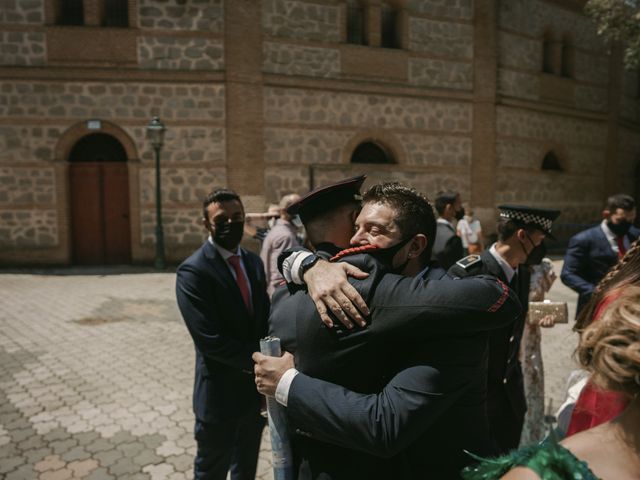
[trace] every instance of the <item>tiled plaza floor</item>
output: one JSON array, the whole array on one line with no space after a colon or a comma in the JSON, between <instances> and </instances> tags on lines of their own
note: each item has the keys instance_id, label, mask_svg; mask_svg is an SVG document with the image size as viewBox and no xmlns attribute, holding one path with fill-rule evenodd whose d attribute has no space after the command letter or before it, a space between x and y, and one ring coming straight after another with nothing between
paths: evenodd
<instances>
[{"instance_id":1,"label":"tiled plaza floor","mask_svg":"<svg viewBox=\"0 0 640 480\"><path fill-rule=\"evenodd\" d=\"M191 403L194 355L192 343L175 305L173 273L138 273L101 275L67 270L64 275L0 274L0 479L59 480L72 478L95 479L191 479L195 447ZM577 339L567 324L543 332L543 349L548 395L557 407L563 398L566 375L574 367L570 358ZM268 437L264 434L257 478L272 480ZM569 301L571 308L576 296L557 281L550 295L552 299ZM556 261L557 272L562 265Z\"/></svg>"}]
</instances>

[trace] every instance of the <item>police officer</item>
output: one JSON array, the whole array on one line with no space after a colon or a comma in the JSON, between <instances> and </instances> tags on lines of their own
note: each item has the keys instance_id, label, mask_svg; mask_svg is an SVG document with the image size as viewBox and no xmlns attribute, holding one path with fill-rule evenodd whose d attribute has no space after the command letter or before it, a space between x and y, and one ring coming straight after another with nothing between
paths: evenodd
<instances>
[{"instance_id":1,"label":"police officer","mask_svg":"<svg viewBox=\"0 0 640 480\"><path fill-rule=\"evenodd\" d=\"M527 406L525 397L522 371L518 356L527 311L530 278L529 271L525 264L529 256L535 256L537 249L543 248L542 243L546 236L551 236L552 223L561 213L557 210L543 209L517 205L500 205L500 218L497 228L498 232L498 241L487 250L478 255L470 255L460 260L449 270L449 274L455 277L464 277L482 274L492 275L509 285L516 293L523 307L523 312L513 324L501 329L493 330L489 335L489 354L487 407L492 436L504 454L518 446Z\"/></svg>"}]
</instances>

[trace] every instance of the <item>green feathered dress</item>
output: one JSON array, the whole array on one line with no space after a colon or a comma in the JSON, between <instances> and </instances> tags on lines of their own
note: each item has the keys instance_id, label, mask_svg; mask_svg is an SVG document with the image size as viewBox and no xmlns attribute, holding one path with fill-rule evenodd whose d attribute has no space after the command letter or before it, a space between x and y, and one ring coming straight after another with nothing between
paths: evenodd
<instances>
[{"instance_id":1,"label":"green feathered dress","mask_svg":"<svg viewBox=\"0 0 640 480\"><path fill-rule=\"evenodd\" d=\"M472 455L481 463L465 468L462 473L462 479L467 480L494 480L499 479L514 467L526 467L532 470L543 480L599 480L588 467L587 463L576 458L571 452L560 445L552 434L540 443L515 450L504 456L492 459L485 459Z\"/></svg>"}]
</instances>

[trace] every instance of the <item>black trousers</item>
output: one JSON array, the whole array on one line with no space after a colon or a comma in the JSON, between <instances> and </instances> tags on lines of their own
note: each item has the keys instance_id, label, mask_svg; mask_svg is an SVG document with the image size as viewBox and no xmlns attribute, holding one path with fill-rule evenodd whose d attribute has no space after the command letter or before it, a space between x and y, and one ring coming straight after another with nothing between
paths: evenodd
<instances>
[{"instance_id":1,"label":"black trousers","mask_svg":"<svg viewBox=\"0 0 640 480\"><path fill-rule=\"evenodd\" d=\"M266 421L260 414L258 410L252 410L239 418L233 418L211 423L206 423L196 419L195 426L195 438L197 442L197 452L194 464L194 480L225 480L229 469L231 473L231 480L254 480L256 470L262 432Z\"/></svg>"}]
</instances>

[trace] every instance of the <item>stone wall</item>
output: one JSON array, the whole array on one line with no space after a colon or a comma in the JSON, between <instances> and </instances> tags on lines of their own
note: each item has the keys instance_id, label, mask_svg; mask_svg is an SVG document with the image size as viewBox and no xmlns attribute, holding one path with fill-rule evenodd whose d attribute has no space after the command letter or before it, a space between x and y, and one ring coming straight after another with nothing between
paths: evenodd
<instances>
[{"instance_id":1,"label":"stone wall","mask_svg":"<svg viewBox=\"0 0 640 480\"><path fill-rule=\"evenodd\" d=\"M620 114L622 118L635 122L640 121L640 72L636 71L625 70L623 73L621 89L622 93L620 100Z\"/></svg>"},{"instance_id":2,"label":"stone wall","mask_svg":"<svg viewBox=\"0 0 640 480\"><path fill-rule=\"evenodd\" d=\"M635 196L638 203L640 192L640 136L636 130L620 127L618 134L618 163L617 165L619 190Z\"/></svg>"},{"instance_id":3,"label":"stone wall","mask_svg":"<svg viewBox=\"0 0 640 480\"><path fill-rule=\"evenodd\" d=\"M27 125L15 126L4 125L0 127L0 164L6 164L19 165L23 163L30 163L36 161L49 161L53 159L55 146L64 130L54 125L46 126L39 126Z\"/></svg>"},{"instance_id":4,"label":"stone wall","mask_svg":"<svg viewBox=\"0 0 640 480\"><path fill-rule=\"evenodd\" d=\"M532 204L563 210L561 223L586 222L600 209L605 186L602 180L602 172L605 167L607 132L606 123L506 107L499 107L497 123L498 128L497 151L499 171L496 183L496 202ZM543 156L551 149L559 158L564 172L541 171Z\"/></svg>"},{"instance_id":5,"label":"stone wall","mask_svg":"<svg viewBox=\"0 0 640 480\"><path fill-rule=\"evenodd\" d=\"M0 23L12 23L24 25L27 24L42 24L44 21L44 0L3 0L0 10Z\"/></svg>"},{"instance_id":6,"label":"stone wall","mask_svg":"<svg viewBox=\"0 0 640 480\"><path fill-rule=\"evenodd\" d=\"M45 204L49 206L55 204L55 192L56 188L55 183L55 171L51 168L41 168L35 169L31 167L0 167L0 206L22 207L37 204Z\"/></svg>"},{"instance_id":7,"label":"stone wall","mask_svg":"<svg viewBox=\"0 0 640 480\"><path fill-rule=\"evenodd\" d=\"M177 209L167 208L163 209L163 231L167 253L169 258L175 258L176 256L173 252L178 248L186 246L188 247L199 246L206 237L201 221L202 215L202 211L201 207L193 206L194 207ZM155 234L156 214L154 209L146 209L141 214L141 244L149 248L155 245Z\"/></svg>"},{"instance_id":8,"label":"stone wall","mask_svg":"<svg viewBox=\"0 0 640 480\"><path fill-rule=\"evenodd\" d=\"M340 163L342 150L353 134L349 132L299 129L288 127L270 127L265 129L264 139L265 143L264 159L266 164L289 164L294 165L307 164L325 164Z\"/></svg>"},{"instance_id":9,"label":"stone wall","mask_svg":"<svg viewBox=\"0 0 640 480\"><path fill-rule=\"evenodd\" d=\"M200 31L222 33L224 26L224 0L138 0L139 6L139 11L138 15L140 28L146 29Z\"/></svg>"},{"instance_id":10,"label":"stone wall","mask_svg":"<svg viewBox=\"0 0 640 480\"><path fill-rule=\"evenodd\" d=\"M199 37L195 38L187 38L167 36L161 36L149 37L145 36L138 39L138 64L140 68L147 69L205 70L224 70L224 56L222 40Z\"/></svg>"},{"instance_id":11,"label":"stone wall","mask_svg":"<svg viewBox=\"0 0 640 480\"><path fill-rule=\"evenodd\" d=\"M436 59L418 58L412 58L409 62L409 75L410 83L415 85L439 88L470 90L473 88L473 67L471 63L454 62Z\"/></svg>"},{"instance_id":12,"label":"stone wall","mask_svg":"<svg viewBox=\"0 0 640 480\"><path fill-rule=\"evenodd\" d=\"M462 102L363 94L326 92L308 90L267 87L264 92L264 111L265 121L269 124L278 124L328 126L334 129L338 127L400 129L408 129L456 132L469 132L471 127L471 105Z\"/></svg>"},{"instance_id":13,"label":"stone wall","mask_svg":"<svg viewBox=\"0 0 640 480\"><path fill-rule=\"evenodd\" d=\"M46 60L46 55L45 34L38 32L0 32L0 65L27 66L40 66L45 64Z\"/></svg>"},{"instance_id":14,"label":"stone wall","mask_svg":"<svg viewBox=\"0 0 640 480\"><path fill-rule=\"evenodd\" d=\"M407 9L413 13L426 14L443 18L448 18L471 19L473 16L473 4L472 0L407 0Z\"/></svg>"},{"instance_id":15,"label":"stone wall","mask_svg":"<svg viewBox=\"0 0 640 480\"><path fill-rule=\"evenodd\" d=\"M198 205L213 188L226 186L226 173L224 167L216 167L200 168L161 168L162 204L168 208L179 208L183 205ZM142 204L147 206L152 205L155 209L155 168L142 168L139 173L140 191L140 199Z\"/></svg>"},{"instance_id":16,"label":"stone wall","mask_svg":"<svg viewBox=\"0 0 640 480\"><path fill-rule=\"evenodd\" d=\"M473 51L473 29L471 25L452 22L441 21L424 18L412 17L409 22L410 51L421 52L436 55L436 56L463 59L471 59Z\"/></svg>"},{"instance_id":17,"label":"stone wall","mask_svg":"<svg viewBox=\"0 0 640 480\"><path fill-rule=\"evenodd\" d=\"M264 72L288 75L299 75L330 78L340 76L340 54L337 49L314 47L292 44L269 42L264 42L263 49L264 62L263 66Z\"/></svg>"},{"instance_id":18,"label":"stone wall","mask_svg":"<svg viewBox=\"0 0 640 480\"><path fill-rule=\"evenodd\" d=\"M340 13L340 6L336 4L325 4L318 2L295 0L263 0L262 5L263 10L262 15L263 32L267 35L325 42L341 42L341 27L339 23Z\"/></svg>"},{"instance_id":19,"label":"stone wall","mask_svg":"<svg viewBox=\"0 0 640 480\"><path fill-rule=\"evenodd\" d=\"M126 83L72 82L58 83L13 81L2 84L0 96L0 116L22 116L64 119L75 118L79 120L90 118L110 119L115 118L140 119L144 123L153 115L158 115L164 120L202 120L207 121L224 119L224 88L219 85L150 84Z\"/></svg>"},{"instance_id":20,"label":"stone wall","mask_svg":"<svg viewBox=\"0 0 640 480\"><path fill-rule=\"evenodd\" d=\"M15 209L13 210L0 210L0 247L10 249L21 248L43 248L56 246L58 242L58 230L57 215L55 209L45 209L25 210Z\"/></svg>"},{"instance_id":21,"label":"stone wall","mask_svg":"<svg viewBox=\"0 0 640 480\"><path fill-rule=\"evenodd\" d=\"M225 165L225 132L223 127L203 126L198 125L192 126L174 126L169 124L165 136L165 142L161 154L162 165L173 164L178 164L186 166L205 163L221 166ZM139 147L138 152L140 158L143 163L152 163L155 159L154 154L146 139L146 131L144 127L126 127L125 129L135 143Z\"/></svg>"}]
</instances>

